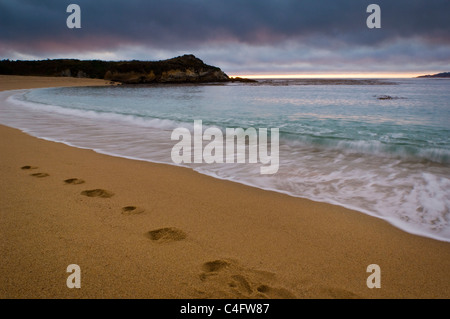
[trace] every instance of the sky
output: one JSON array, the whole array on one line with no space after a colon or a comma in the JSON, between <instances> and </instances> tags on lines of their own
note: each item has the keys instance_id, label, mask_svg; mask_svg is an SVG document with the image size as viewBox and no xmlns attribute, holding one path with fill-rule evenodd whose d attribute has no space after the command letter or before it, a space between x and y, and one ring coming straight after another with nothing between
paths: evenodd
<instances>
[{"instance_id":1,"label":"sky","mask_svg":"<svg viewBox=\"0 0 450 319\"><path fill-rule=\"evenodd\" d=\"M0 0L0 59L25 60L64 58L115 60L161 60L185 54L193 54L208 64L219 67L230 76L332 77L404 77L450 71L450 0L163 0L4 0ZM66 12L67 6L72 3L81 7L81 28L69 29L65 23L70 14ZM368 29L366 22L370 14L366 12L368 4L379 4L381 11L381 28Z\"/></svg>"}]
</instances>

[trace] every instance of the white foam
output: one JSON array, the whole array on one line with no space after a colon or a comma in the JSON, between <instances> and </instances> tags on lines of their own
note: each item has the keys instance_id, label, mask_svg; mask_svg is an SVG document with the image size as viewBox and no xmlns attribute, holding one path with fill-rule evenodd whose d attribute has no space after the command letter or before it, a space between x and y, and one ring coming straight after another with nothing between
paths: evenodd
<instances>
[{"instance_id":1,"label":"white foam","mask_svg":"<svg viewBox=\"0 0 450 319\"><path fill-rule=\"evenodd\" d=\"M19 106L25 107L38 112L49 112L66 116L73 116L93 120L122 122L133 125L144 127L148 127L162 129L171 130L179 126L181 124L171 120L154 118L146 118L133 115L119 114L112 112L102 112L90 110L67 108L55 105L37 103L26 101L20 98L21 94L15 94L17 95L12 95L6 98L6 102Z\"/></svg>"}]
</instances>

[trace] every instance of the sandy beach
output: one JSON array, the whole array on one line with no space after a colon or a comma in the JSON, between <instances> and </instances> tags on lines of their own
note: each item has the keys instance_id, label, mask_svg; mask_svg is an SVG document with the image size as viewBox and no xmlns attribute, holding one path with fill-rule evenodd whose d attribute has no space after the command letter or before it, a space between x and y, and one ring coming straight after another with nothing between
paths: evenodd
<instances>
[{"instance_id":1,"label":"sandy beach","mask_svg":"<svg viewBox=\"0 0 450 319\"><path fill-rule=\"evenodd\" d=\"M450 244L406 233L381 220L341 207L283 195L205 176L185 168L118 158L39 139L12 128L0 126L0 190L0 298L340 298L450 298ZM108 85L106 81L89 79L0 76L0 90L63 86ZM72 263L81 267L81 289L69 289L66 284L67 268ZM370 264L379 264L381 271L381 288L369 289L365 283L369 274L366 270Z\"/></svg>"}]
</instances>

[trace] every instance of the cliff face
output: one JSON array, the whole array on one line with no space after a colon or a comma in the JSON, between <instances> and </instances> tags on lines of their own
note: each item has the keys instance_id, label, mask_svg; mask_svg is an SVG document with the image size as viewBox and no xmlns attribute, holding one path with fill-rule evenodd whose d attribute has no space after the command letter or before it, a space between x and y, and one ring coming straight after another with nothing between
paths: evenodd
<instances>
[{"instance_id":1,"label":"cliff face","mask_svg":"<svg viewBox=\"0 0 450 319\"><path fill-rule=\"evenodd\" d=\"M29 75L52 76L67 76L97 78L130 84L147 83L191 83L224 82L231 80L220 68L207 65L201 60L192 55L185 55L178 57L161 61L150 62L148 61L134 61L112 62L93 60L95 61L65 60L19 61L12 61L6 60L0 61L0 74Z\"/></svg>"}]
</instances>

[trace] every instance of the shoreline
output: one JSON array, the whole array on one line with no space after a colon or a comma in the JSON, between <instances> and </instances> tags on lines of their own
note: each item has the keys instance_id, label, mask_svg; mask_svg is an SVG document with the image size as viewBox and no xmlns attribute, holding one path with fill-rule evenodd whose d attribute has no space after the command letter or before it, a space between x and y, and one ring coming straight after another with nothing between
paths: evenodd
<instances>
[{"instance_id":1,"label":"shoreline","mask_svg":"<svg viewBox=\"0 0 450 319\"><path fill-rule=\"evenodd\" d=\"M450 298L450 244L407 233L378 218L338 206L290 196L200 174L188 168L119 158L32 137L16 129L0 126L1 144L1 160L2 186L0 231L1 237L0 298L354 298ZM0 90L55 86L104 85L109 81L99 80L82 82L89 79L0 76ZM67 289L66 266L79 263L82 276L82 289ZM368 289L366 267L376 263L381 266L382 289ZM80 193L92 189L101 189L115 194L111 198L87 197ZM84 179L84 184L64 184L65 179ZM21 170L25 166L39 167L31 170ZM48 174L42 177L29 175L37 173Z\"/></svg>"},{"instance_id":2,"label":"shoreline","mask_svg":"<svg viewBox=\"0 0 450 319\"><path fill-rule=\"evenodd\" d=\"M353 204L340 198L338 193L333 196L322 196L310 193L295 193L295 190L272 187L263 183L253 182L244 178L235 178L232 176L220 176L202 169L199 170L193 167L189 168L218 179L235 182L264 190L276 192L299 198L308 199L313 201L326 203L361 212L367 215L381 219L402 230L408 233L433 239L446 242L450 242L449 238L439 234L419 227L414 227L414 224L402 223L402 219L397 219L392 216L384 216L384 209L374 210ZM115 148L103 148L101 144L93 145L88 143L80 144L63 136L53 134L48 136L42 135L35 131L27 129L27 126L24 127L17 124L10 126L17 128L25 133L48 141L66 144L69 146L84 149L90 149L100 154L125 158L127 159L185 167L185 165L179 165L161 158L157 159L149 157L134 156L134 154L129 154L117 152ZM16 94L23 94L29 90L19 90L5 91L0 93L0 103L5 100L5 104L10 97ZM66 115L53 121L64 123L71 117L66 114ZM74 127L80 123L72 121L62 126L67 127ZM383 207L387 211L393 210L398 207ZM140 145L145 145L148 141L141 140ZM40 127L45 128L51 121ZM97 122L93 125L97 130ZM48 114L54 111L47 111ZM104 85L101 81L99 85ZM6 123L4 119L1 123ZM92 139L91 143L96 143ZM166 150L163 154L168 154ZM372 200L367 197L367 201ZM147 133L140 131L141 134ZM14 117L8 117L14 120ZM136 140L140 137L136 136ZM130 139L129 142L134 142ZM158 141L157 144L162 141Z\"/></svg>"}]
</instances>

